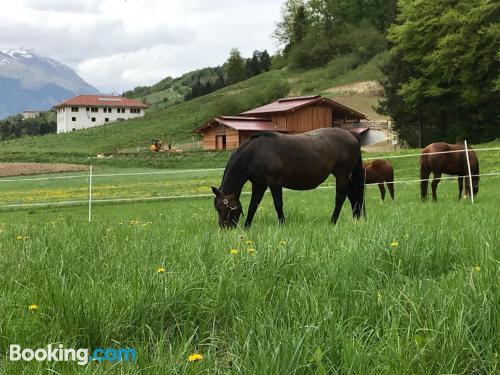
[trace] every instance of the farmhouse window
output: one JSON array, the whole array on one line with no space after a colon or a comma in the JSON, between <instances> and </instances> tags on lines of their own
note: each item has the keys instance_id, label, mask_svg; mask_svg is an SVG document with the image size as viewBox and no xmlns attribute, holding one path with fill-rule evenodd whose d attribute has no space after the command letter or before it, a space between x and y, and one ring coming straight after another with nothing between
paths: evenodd
<instances>
[{"instance_id":1,"label":"farmhouse window","mask_svg":"<svg viewBox=\"0 0 500 375\"><path fill-rule=\"evenodd\" d=\"M74 112L78 112L79 108L78 110L78 107L71 107L71 111Z\"/></svg>"},{"instance_id":2,"label":"farmhouse window","mask_svg":"<svg viewBox=\"0 0 500 375\"><path fill-rule=\"evenodd\" d=\"M72 117L72 121L75 122L76 121L76 117Z\"/></svg>"},{"instance_id":3,"label":"farmhouse window","mask_svg":"<svg viewBox=\"0 0 500 375\"><path fill-rule=\"evenodd\" d=\"M87 112L91 110L90 109L89 107L86 107L86 110Z\"/></svg>"},{"instance_id":4,"label":"farmhouse window","mask_svg":"<svg viewBox=\"0 0 500 375\"><path fill-rule=\"evenodd\" d=\"M105 118L105 122L109 122L109 118Z\"/></svg>"},{"instance_id":5,"label":"farmhouse window","mask_svg":"<svg viewBox=\"0 0 500 375\"><path fill-rule=\"evenodd\" d=\"M98 112L98 108L96 107L92 107L91 110L91 112Z\"/></svg>"},{"instance_id":6,"label":"farmhouse window","mask_svg":"<svg viewBox=\"0 0 500 375\"><path fill-rule=\"evenodd\" d=\"M94 122L96 121L96 118L94 117L92 117L91 121Z\"/></svg>"}]
</instances>

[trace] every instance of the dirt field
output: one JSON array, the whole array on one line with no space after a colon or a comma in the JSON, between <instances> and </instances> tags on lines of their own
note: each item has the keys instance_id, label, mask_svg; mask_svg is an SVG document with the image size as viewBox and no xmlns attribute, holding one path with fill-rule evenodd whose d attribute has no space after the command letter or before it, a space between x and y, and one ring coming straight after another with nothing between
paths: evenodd
<instances>
[{"instance_id":1,"label":"dirt field","mask_svg":"<svg viewBox=\"0 0 500 375\"><path fill-rule=\"evenodd\" d=\"M15 176L21 176L43 174L49 173L72 172L86 170L89 168L83 165L74 164L52 163L0 163L0 177Z\"/></svg>"}]
</instances>

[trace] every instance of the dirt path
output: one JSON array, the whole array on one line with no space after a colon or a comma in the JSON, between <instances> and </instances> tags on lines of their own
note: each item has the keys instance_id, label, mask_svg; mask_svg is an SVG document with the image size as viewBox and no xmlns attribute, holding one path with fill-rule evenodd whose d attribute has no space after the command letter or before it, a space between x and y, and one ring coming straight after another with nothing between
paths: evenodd
<instances>
[{"instance_id":1,"label":"dirt path","mask_svg":"<svg viewBox=\"0 0 500 375\"><path fill-rule=\"evenodd\" d=\"M71 172L87 170L89 168L84 165L73 164L55 163L0 163L0 177L15 176L21 176L42 174L51 173Z\"/></svg>"}]
</instances>

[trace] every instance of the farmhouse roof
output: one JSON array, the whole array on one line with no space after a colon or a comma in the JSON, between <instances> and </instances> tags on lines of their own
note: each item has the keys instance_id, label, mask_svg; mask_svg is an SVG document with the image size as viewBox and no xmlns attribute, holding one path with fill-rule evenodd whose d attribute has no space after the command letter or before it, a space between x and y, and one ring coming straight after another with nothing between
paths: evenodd
<instances>
[{"instance_id":1,"label":"farmhouse roof","mask_svg":"<svg viewBox=\"0 0 500 375\"><path fill-rule=\"evenodd\" d=\"M342 112L345 112L361 119L366 119L365 115L330 99L317 95L312 96L303 96L286 98L282 98L270 103L257 108L246 111L240 114L245 116L248 115L267 114L291 112L304 107L315 104L327 104Z\"/></svg>"},{"instance_id":2,"label":"farmhouse roof","mask_svg":"<svg viewBox=\"0 0 500 375\"><path fill-rule=\"evenodd\" d=\"M246 117L236 116L220 116L209 121L205 123L196 129L195 128L195 132L201 132L210 127L216 125L221 125L226 126L233 129L241 131L270 131L287 132L289 131L286 127L280 126L274 123L269 119L261 118Z\"/></svg>"},{"instance_id":3,"label":"farmhouse roof","mask_svg":"<svg viewBox=\"0 0 500 375\"><path fill-rule=\"evenodd\" d=\"M99 95L78 95L53 107L56 108L70 106L81 106L104 107L116 107L139 108L147 108L148 106L137 100L119 96Z\"/></svg>"}]
</instances>

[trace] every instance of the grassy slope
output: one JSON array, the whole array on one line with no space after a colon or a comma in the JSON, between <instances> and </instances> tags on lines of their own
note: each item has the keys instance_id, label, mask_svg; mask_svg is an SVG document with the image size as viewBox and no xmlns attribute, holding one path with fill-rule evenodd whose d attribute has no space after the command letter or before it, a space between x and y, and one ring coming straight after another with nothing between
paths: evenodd
<instances>
[{"instance_id":1,"label":"grassy slope","mask_svg":"<svg viewBox=\"0 0 500 375\"><path fill-rule=\"evenodd\" d=\"M0 213L0 282L3 291L0 297L0 353L6 353L11 342L32 348L44 347L49 343L62 343L67 347L134 347L140 353L137 364L93 364L88 367L51 362L9 362L4 355L0 356L0 373L10 374L47 372L47 368L62 373L216 373L273 374L289 373L374 374L492 374L498 372L498 314L499 240L498 179L484 178L475 204L456 200L456 183L445 182L440 186L438 203L420 204L417 184L396 186L396 201L380 204L377 188L367 188L368 219L353 223L346 203L339 224L333 228L328 221L333 200L331 189L312 192L284 192L287 225L278 227L269 194L265 197L252 230L218 232L211 198L154 203L95 207L93 224L86 223L86 207ZM201 363L188 364L187 356L197 351L206 357ZM416 165L402 164L397 174L415 174ZM40 305L36 313L28 312L28 304ZM236 257L229 254L230 248L240 249ZM249 246L257 250L254 255L247 253ZM167 273L155 273L163 265ZM392 241L399 242L396 248L389 247ZM249 197L243 197L245 208Z\"/></svg>"},{"instance_id":2,"label":"grassy slope","mask_svg":"<svg viewBox=\"0 0 500 375\"><path fill-rule=\"evenodd\" d=\"M273 71L266 73L208 95L164 110L152 111L146 114L144 118L127 121L61 135L25 138L0 144L1 160L11 161L16 160L38 160L42 161L63 160L70 160L81 162L90 154L95 154L101 152L112 152L116 149L122 149L138 147L147 147L151 139L157 137L168 139L173 139L174 143L192 142L194 136L192 130L205 121L219 114L218 105L222 98L228 95L238 95L244 99L247 91L251 89L256 90L263 89L269 81L280 78L286 78L290 81L292 88L292 94L309 93L313 90L317 94L331 86L361 80L377 79L381 76L378 67L385 55L379 55L367 64L352 70L346 69L345 64L336 64L332 63L324 67L305 72Z\"/></svg>"}]
</instances>

